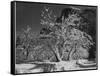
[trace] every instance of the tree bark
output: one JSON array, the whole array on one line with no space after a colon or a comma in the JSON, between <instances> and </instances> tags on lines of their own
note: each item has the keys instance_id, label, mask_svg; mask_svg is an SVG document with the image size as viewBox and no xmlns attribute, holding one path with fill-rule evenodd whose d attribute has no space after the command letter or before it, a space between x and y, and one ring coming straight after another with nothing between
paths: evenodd
<instances>
[{"instance_id":1,"label":"tree bark","mask_svg":"<svg viewBox=\"0 0 100 76\"><path fill-rule=\"evenodd\" d=\"M61 57L60 56L59 51L57 46L55 46L55 52L60 63L60 61L62 61Z\"/></svg>"},{"instance_id":2,"label":"tree bark","mask_svg":"<svg viewBox=\"0 0 100 76\"><path fill-rule=\"evenodd\" d=\"M72 56L75 51L76 47L76 45L75 43L69 52L68 56L68 60L72 60L73 59Z\"/></svg>"}]
</instances>

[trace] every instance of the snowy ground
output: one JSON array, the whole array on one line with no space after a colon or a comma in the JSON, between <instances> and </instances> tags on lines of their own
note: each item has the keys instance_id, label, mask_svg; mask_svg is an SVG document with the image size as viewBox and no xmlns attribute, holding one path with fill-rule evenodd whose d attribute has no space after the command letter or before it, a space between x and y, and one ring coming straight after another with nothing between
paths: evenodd
<instances>
[{"instance_id":1,"label":"snowy ground","mask_svg":"<svg viewBox=\"0 0 100 76\"><path fill-rule=\"evenodd\" d=\"M76 61L64 61L55 63L56 66L55 67L56 69L52 71L65 71L74 70L78 70L91 69L96 69L97 67L96 68L96 63L92 63L92 61L90 65L90 63L88 64L84 63L83 65L83 62L87 62L88 61L81 60L77 62L79 63L77 65ZM23 64L17 64L15 65L16 73L33 73L44 72L44 69L42 67L34 68L38 65L31 63L33 64L29 63L26 64L27 63L25 63ZM32 70L32 68L33 68L33 69Z\"/></svg>"}]
</instances>

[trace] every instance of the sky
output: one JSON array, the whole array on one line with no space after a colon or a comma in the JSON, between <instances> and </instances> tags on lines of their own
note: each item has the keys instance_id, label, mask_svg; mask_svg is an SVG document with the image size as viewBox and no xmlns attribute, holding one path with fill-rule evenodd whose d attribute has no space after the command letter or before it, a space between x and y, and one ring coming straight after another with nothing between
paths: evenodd
<instances>
[{"instance_id":1,"label":"sky","mask_svg":"<svg viewBox=\"0 0 100 76\"><path fill-rule=\"evenodd\" d=\"M29 2L17 2L16 5L16 31L22 31L20 30L24 29L28 26L30 26L32 29L32 31L37 32L39 32L40 31L43 26L44 28L44 26L40 24L41 14L44 7L48 7L51 8L58 18L60 16L62 9L67 8L71 6L73 5L57 5L59 4L54 5L56 4L51 4L37 3L33 2L35 3L31 2L33 3ZM91 7L84 7L86 6L79 7L81 6L74 6L74 5L72 6L77 7L82 9L89 8Z\"/></svg>"},{"instance_id":2,"label":"sky","mask_svg":"<svg viewBox=\"0 0 100 76\"><path fill-rule=\"evenodd\" d=\"M17 5L16 8L16 24L17 22L16 26L17 24L16 29L17 31L21 31L24 27L24 29L28 26L30 26L34 32L39 32L42 27L44 27L44 26L40 24L41 14L42 11L44 7L50 7L53 11L54 9L54 11L58 17L59 15L60 17L60 13L62 13L58 11L60 11L64 8L68 6L65 6L61 5L63 6L55 5L42 4L34 3L30 3L24 2L26 3L19 2L15 5Z\"/></svg>"}]
</instances>

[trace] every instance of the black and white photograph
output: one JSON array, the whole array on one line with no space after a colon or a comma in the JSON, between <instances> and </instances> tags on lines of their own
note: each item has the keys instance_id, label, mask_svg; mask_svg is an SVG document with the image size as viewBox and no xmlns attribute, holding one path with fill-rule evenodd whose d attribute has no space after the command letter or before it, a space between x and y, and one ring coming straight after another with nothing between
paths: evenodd
<instances>
[{"instance_id":1,"label":"black and white photograph","mask_svg":"<svg viewBox=\"0 0 100 76\"><path fill-rule=\"evenodd\" d=\"M15 74L28 74L41 73L64 72L73 71L92 70L97 70L98 66L98 62L97 35L98 34L97 31L98 26L97 21L97 6L80 5L64 4L50 3L30 2L16 1L12 1L12 7L11 5L12 11L12 24L11 26L13 30L13 50L11 50L12 58L12 65L14 69L13 72Z\"/></svg>"}]
</instances>

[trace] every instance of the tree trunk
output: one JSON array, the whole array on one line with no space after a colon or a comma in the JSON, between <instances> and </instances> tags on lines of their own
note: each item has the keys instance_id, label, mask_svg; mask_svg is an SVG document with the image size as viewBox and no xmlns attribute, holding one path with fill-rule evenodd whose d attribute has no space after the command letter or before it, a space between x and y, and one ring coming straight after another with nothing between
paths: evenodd
<instances>
[{"instance_id":1,"label":"tree trunk","mask_svg":"<svg viewBox=\"0 0 100 76\"><path fill-rule=\"evenodd\" d=\"M47 45L52 48L51 49L51 50L54 54L57 60L57 62L61 61L61 56L60 58L58 47L55 45Z\"/></svg>"},{"instance_id":2,"label":"tree trunk","mask_svg":"<svg viewBox=\"0 0 100 76\"><path fill-rule=\"evenodd\" d=\"M60 63L60 61L62 61L61 57L60 56L59 51L57 46L55 46L55 52L57 57Z\"/></svg>"},{"instance_id":3,"label":"tree trunk","mask_svg":"<svg viewBox=\"0 0 100 76\"><path fill-rule=\"evenodd\" d=\"M68 60L72 60L73 59L72 56L75 51L76 47L76 44L74 45L73 46L69 52L68 56Z\"/></svg>"}]
</instances>

